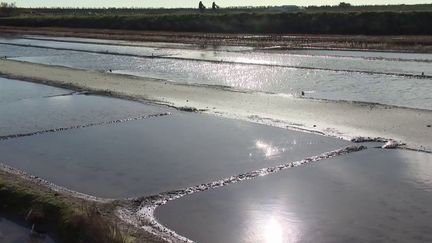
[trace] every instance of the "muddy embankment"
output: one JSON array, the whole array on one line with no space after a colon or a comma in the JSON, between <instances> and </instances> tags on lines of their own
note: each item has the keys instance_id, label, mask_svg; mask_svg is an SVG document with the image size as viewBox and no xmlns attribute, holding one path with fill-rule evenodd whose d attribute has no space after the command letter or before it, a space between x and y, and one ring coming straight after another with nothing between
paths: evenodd
<instances>
[{"instance_id":1,"label":"muddy embankment","mask_svg":"<svg viewBox=\"0 0 432 243\"><path fill-rule=\"evenodd\" d=\"M0 33L3 35L34 35L56 37L70 37L103 39L148 42L172 42L214 47L225 45L244 46L251 46L256 48L289 49L313 49L336 50L357 50L380 51L415 52L432 52L432 37L427 35L394 36L352 35L322 35L288 34L284 35L278 34L258 34L208 33L186 32L154 31L125 30L111 29L66 28L56 27L20 27L0 26Z\"/></svg>"},{"instance_id":2,"label":"muddy embankment","mask_svg":"<svg viewBox=\"0 0 432 243\"><path fill-rule=\"evenodd\" d=\"M123 222L119 222L115 214L118 207L124 207L125 202L97 198L74 192L52 184L37 177L35 177L0 163L0 214L4 216L27 226L33 228L31 238L36 239L41 239L46 234L58 242L72 243L83 242L91 242L100 243L111 242L115 243L138 242L165 242L156 236L141 230L133 228Z\"/></svg>"}]
</instances>

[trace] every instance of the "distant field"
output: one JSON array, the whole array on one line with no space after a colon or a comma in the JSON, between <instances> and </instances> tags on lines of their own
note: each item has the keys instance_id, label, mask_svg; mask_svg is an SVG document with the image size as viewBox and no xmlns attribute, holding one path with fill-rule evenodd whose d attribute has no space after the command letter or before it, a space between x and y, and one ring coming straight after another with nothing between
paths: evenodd
<instances>
[{"instance_id":1,"label":"distant field","mask_svg":"<svg viewBox=\"0 0 432 243\"><path fill-rule=\"evenodd\" d=\"M225 8L216 10L206 9L203 13L195 9L153 9L119 8L81 9L64 8L40 8L34 9L16 8L12 5L0 8L0 25L5 26L38 27L90 28L155 31L196 32L220 33L286 34L333 34L356 35L360 34L367 35L432 35L432 4L414 5L396 5L352 6L345 3L335 6L305 7L291 6L247 8Z\"/></svg>"},{"instance_id":2,"label":"distant field","mask_svg":"<svg viewBox=\"0 0 432 243\"><path fill-rule=\"evenodd\" d=\"M335 6L316 6L302 7L291 5L286 6L250 7L240 7L222 8L217 10L217 13L224 14L253 13L286 13L301 12L305 13L326 12L374 12L391 11L395 12L406 11L432 11L432 4L402 5L376 5L354 6L343 4ZM131 8L51 8L15 8L13 15L26 16L49 16L58 15L63 16L67 15L72 16L114 15L125 15L129 16L134 15L149 15L172 14L193 14L198 13L198 10L193 8L177 8L167 9L161 8L159 9ZM204 13L213 13L213 10L207 9Z\"/></svg>"},{"instance_id":3,"label":"distant field","mask_svg":"<svg viewBox=\"0 0 432 243\"><path fill-rule=\"evenodd\" d=\"M407 11L409 12L328 12L306 13L301 12L293 13L236 13L230 14L220 13L198 14L171 14L149 15L134 15L130 16L120 15L70 16L25 16L0 18L0 25L5 26L38 27L96 28L134 30L160 31L229 33L262 33L269 34L273 33L280 34L294 33L301 34L353 34L376 35L432 35L432 11L418 12Z\"/></svg>"}]
</instances>

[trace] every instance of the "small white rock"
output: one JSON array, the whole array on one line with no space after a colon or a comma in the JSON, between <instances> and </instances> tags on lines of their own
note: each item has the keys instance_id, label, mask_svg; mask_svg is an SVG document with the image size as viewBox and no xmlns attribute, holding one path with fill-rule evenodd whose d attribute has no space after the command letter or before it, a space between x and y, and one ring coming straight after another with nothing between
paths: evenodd
<instances>
[{"instance_id":1,"label":"small white rock","mask_svg":"<svg viewBox=\"0 0 432 243\"><path fill-rule=\"evenodd\" d=\"M383 149L392 149L396 148L400 145L397 141L393 140L388 140L387 143L382 146Z\"/></svg>"}]
</instances>

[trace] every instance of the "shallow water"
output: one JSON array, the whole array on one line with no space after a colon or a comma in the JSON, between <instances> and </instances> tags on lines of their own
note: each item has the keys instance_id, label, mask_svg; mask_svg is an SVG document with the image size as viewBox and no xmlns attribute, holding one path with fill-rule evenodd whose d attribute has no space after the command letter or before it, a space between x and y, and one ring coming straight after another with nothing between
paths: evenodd
<instances>
[{"instance_id":1,"label":"shallow water","mask_svg":"<svg viewBox=\"0 0 432 243\"><path fill-rule=\"evenodd\" d=\"M0 79L0 137L19 134L25 134L52 129L65 128L87 125L104 122L110 122L124 119L155 115L172 111L169 108L135 102L119 99L106 97L71 93L73 91L32 83L7 79Z\"/></svg>"},{"instance_id":2,"label":"shallow water","mask_svg":"<svg viewBox=\"0 0 432 243\"><path fill-rule=\"evenodd\" d=\"M92 52L98 52L105 53L105 52L122 54L129 55L140 55L144 56L159 55L167 55L172 53L166 49L161 49L149 47L135 46L108 45L90 43L68 42L47 41L43 40L27 39L6 39L0 37L0 42L21 45L27 45L40 47L64 49L69 50L78 50Z\"/></svg>"},{"instance_id":3,"label":"shallow water","mask_svg":"<svg viewBox=\"0 0 432 243\"><path fill-rule=\"evenodd\" d=\"M31 39L5 39L0 38L0 43L8 43L12 44L36 46L41 47L104 53L145 56L160 56L213 61L231 62L249 64L280 65L285 66L302 68L327 69L334 71L341 70L348 70L364 72L394 73L399 74L410 74L419 75L423 72L427 75L432 75L432 63L426 62L422 59L413 62L412 59L404 60L405 54L400 53L397 61L385 59L377 59L353 58L354 56L331 55L332 51L327 55L308 55L294 54L291 52L255 52L251 51L241 52L235 52L203 49L205 50L169 48L161 48L141 46L105 45L102 43L96 44L88 42L86 43L77 42L55 41Z\"/></svg>"},{"instance_id":4,"label":"shallow water","mask_svg":"<svg viewBox=\"0 0 432 243\"><path fill-rule=\"evenodd\" d=\"M9 165L38 176L59 185L81 192L104 197L125 197L149 195L205 183L262 168L300 159L346 146L348 142L336 139L234 120L220 118L199 114L177 112L169 116L66 131L0 141L0 160Z\"/></svg>"},{"instance_id":5,"label":"shallow water","mask_svg":"<svg viewBox=\"0 0 432 243\"><path fill-rule=\"evenodd\" d=\"M22 36L25 38L40 40L56 41L65 42L74 42L96 44L124 45L127 46L137 46L157 48L166 49L192 49L209 50L232 51L250 51L255 49L253 47L237 46L210 45L204 45L190 44L180 43L158 42L150 42L130 41L114 40L94 39L86 38L64 37L60 37L38 36L30 35L28 36Z\"/></svg>"},{"instance_id":6,"label":"shallow water","mask_svg":"<svg viewBox=\"0 0 432 243\"><path fill-rule=\"evenodd\" d=\"M15 223L4 218L0 217L0 242L5 243L54 243L54 241L48 236L44 236L36 238L31 236L30 232L30 228L24 227Z\"/></svg>"},{"instance_id":7,"label":"shallow water","mask_svg":"<svg viewBox=\"0 0 432 243\"><path fill-rule=\"evenodd\" d=\"M183 52L179 54L175 54L172 56L194 59L232 62L239 63L262 64L288 66L301 68L328 69L332 71L343 70L349 70L363 72L379 72L386 73L409 74L415 74L419 75L423 72L427 75L432 74L432 64L428 62L417 62L398 60L399 61L380 60L376 60L339 56L323 56L307 55L293 54L290 52L250 52L234 53L191 50L192 51Z\"/></svg>"},{"instance_id":8,"label":"shallow water","mask_svg":"<svg viewBox=\"0 0 432 243\"><path fill-rule=\"evenodd\" d=\"M275 51L271 52L234 52L188 49L115 46L111 45L76 43L23 39L15 39L13 42L75 48L91 51L109 51L128 54L126 55L110 55L93 53L0 45L0 54L15 56L15 60L103 71L112 70L117 73L131 74L138 76L151 77L183 83L196 83L212 85L223 85L242 89L255 90L285 94L298 95L303 91L307 97L335 100L349 100L378 103L424 109L432 109L432 97L429 92L432 88L432 83L429 78L396 76L389 73L420 75L423 71L427 76L432 68L432 62L424 61L424 57L431 54L419 55L420 60L413 61L414 54L395 53L391 54L399 61L391 59L377 60L370 60L366 57L342 56L333 55L335 51L329 51L327 56ZM312 68L324 68L329 70L279 67L253 64L273 64L289 66L300 66ZM169 55L162 58L139 58L127 55L140 54L147 55ZM171 59L169 58L183 58L219 61L211 62ZM247 63L251 64L240 64L226 63L226 61ZM364 52L364 56L380 54ZM356 70L362 70L372 73L352 72ZM40 55L41 50L46 50L46 55ZM28 54L29 48L36 52ZM350 72L335 70L351 70ZM141 51L134 51L137 47ZM389 74L379 74L381 72Z\"/></svg>"},{"instance_id":9,"label":"shallow water","mask_svg":"<svg viewBox=\"0 0 432 243\"><path fill-rule=\"evenodd\" d=\"M0 136L27 133L62 127L71 127L95 123L95 126L47 133L0 141L0 161L69 189L97 196L115 198L150 195L213 181L258 169L301 159L346 146L348 142L320 136L199 114L181 112L162 107L111 98L79 94L71 94L66 90L0 78ZM158 209L155 214L165 224L182 234L200 242L313 242L380 241L423 242L432 240L431 215L432 189L431 158L429 154L401 151L370 150L280 172L276 174L192 195L170 203ZM369 75L353 73L296 69L163 59L148 59L62 51L62 56L54 52L52 56L23 57L22 60L100 70L112 69L116 72L132 73L169 79L179 82L200 82L206 84L221 84L243 88L293 94L301 90L309 91L306 95L323 98L371 101L430 109L429 79L410 79L385 75ZM138 116L167 113L172 115L110 124L99 123Z\"/></svg>"},{"instance_id":10,"label":"shallow water","mask_svg":"<svg viewBox=\"0 0 432 243\"><path fill-rule=\"evenodd\" d=\"M67 55L68 51L52 50L43 48L25 47L19 46L1 45L0 43L0 58L4 58L5 57L10 58L25 57L46 56L56 56Z\"/></svg>"},{"instance_id":11,"label":"shallow water","mask_svg":"<svg viewBox=\"0 0 432 243\"><path fill-rule=\"evenodd\" d=\"M289 53L296 54L304 55L325 56L332 56L351 57L369 59L383 59L413 61L428 61L428 62L432 61L432 54L428 53L407 53L387 52L383 52L375 51L371 52L363 51L340 51L318 50L290 50Z\"/></svg>"},{"instance_id":12,"label":"shallow water","mask_svg":"<svg viewBox=\"0 0 432 243\"><path fill-rule=\"evenodd\" d=\"M429 92L432 88L432 82L428 79L411 78L383 75L369 75L354 73L294 69L277 67L255 66L211 63L162 59L146 59L138 58L80 53L70 55L66 58L61 56L18 58L18 60L55 65L62 65L75 68L100 70L105 71L110 69L114 72L146 77L150 77L184 83L197 83L209 85L221 85L233 87L238 89L257 90L278 93L299 95L301 91L305 91L307 97L335 100L350 100L379 103L416 108L432 109L432 97Z\"/></svg>"},{"instance_id":13,"label":"shallow water","mask_svg":"<svg viewBox=\"0 0 432 243\"><path fill-rule=\"evenodd\" d=\"M71 91L59 88L33 83L13 80L0 77L0 105L7 103L9 103L27 99L38 98L67 94L71 93Z\"/></svg>"},{"instance_id":14,"label":"shallow water","mask_svg":"<svg viewBox=\"0 0 432 243\"><path fill-rule=\"evenodd\" d=\"M432 242L432 158L430 154L398 150L388 151L370 149L365 151L321 161L317 163L285 170L278 173L204 192L194 194L171 202L156 209L156 217L164 224L180 234L198 242L381 242Z\"/></svg>"}]
</instances>

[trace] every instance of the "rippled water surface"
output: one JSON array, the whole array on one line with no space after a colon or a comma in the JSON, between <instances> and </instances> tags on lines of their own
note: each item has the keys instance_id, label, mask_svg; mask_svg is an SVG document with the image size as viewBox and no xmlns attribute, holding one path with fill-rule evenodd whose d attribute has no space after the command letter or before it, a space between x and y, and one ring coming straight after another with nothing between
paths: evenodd
<instances>
[{"instance_id":1,"label":"rippled water surface","mask_svg":"<svg viewBox=\"0 0 432 243\"><path fill-rule=\"evenodd\" d=\"M198 242L358 242L432 242L432 154L403 151L368 150L364 151L282 171L276 174L238 183L201 193L197 193L168 203L156 210L156 216L160 221L180 234Z\"/></svg>"},{"instance_id":2,"label":"rippled water surface","mask_svg":"<svg viewBox=\"0 0 432 243\"><path fill-rule=\"evenodd\" d=\"M115 72L147 77L153 77L183 83L198 83L212 85L223 85L237 88L295 95L299 95L303 91L306 97L340 100L348 100L370 102L425 109L432 109L431 80L432 54L418 54L371 52L323 51L258 51L223 48L215 50L181 46L177 47L170 44L154 43L148 46L117 46L112 43L100 41L79 40L62 38L58 41L50 40L18 39L3 39L0 42L22 45L20 46L0 45L0 56L10 56L17 60L54 65L61 65L76 68L104 71L112 70ZM69 50L53 50L46 47L67 49ZM27 47L26 45L39 46L44 48ZM147 56L146 58L135 56Z\"/></svg>"}]
</instances>

